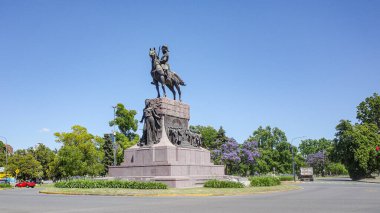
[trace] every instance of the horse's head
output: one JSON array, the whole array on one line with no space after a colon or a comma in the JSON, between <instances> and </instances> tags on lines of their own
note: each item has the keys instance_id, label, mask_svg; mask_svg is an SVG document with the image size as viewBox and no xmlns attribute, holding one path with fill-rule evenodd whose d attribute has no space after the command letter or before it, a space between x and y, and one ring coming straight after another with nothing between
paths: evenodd
<instances>
[{"instance_id":1,"label":"horse's head","mask_svg":"<svg viewBox=\"0 0 380 213\"><path fill-rule=\"evenodd\" d=\"M156 59L157 56L155 48L150 48L149 53L149 57L150 55L151 59L154 59L152 60Z\"/></svg>"}]
</instances>

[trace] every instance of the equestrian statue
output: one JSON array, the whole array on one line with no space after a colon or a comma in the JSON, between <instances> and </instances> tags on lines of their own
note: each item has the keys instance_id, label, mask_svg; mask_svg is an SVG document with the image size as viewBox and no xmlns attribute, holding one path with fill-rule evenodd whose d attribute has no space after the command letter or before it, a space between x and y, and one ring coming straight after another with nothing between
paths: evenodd
<instances>
[{"instance_id":1,"label":"equestrian statue","mask_svg":"<svg viewBox=\"0 0 380 213\"><path fill-rule=\"evenodd\" d=\"M179 97L179 101L181 101L181 91L180 86L187 86L184 82L180 77L180 76L170 69L170 66L168 62L169 58L169 51L167 45L163 45L161 49L163 54L163 55L160 59L156 52L156 48L150 48L149 55L151 59L152 66L151 71L151 75L153 79L151 83L155 85L158 94L157 98L161 98L160 94L159 85L160 83L162 88L164 98L166 96L165 85L172 91L175 101L176 99L176 89Z\"/></svg>"}]
</instances>

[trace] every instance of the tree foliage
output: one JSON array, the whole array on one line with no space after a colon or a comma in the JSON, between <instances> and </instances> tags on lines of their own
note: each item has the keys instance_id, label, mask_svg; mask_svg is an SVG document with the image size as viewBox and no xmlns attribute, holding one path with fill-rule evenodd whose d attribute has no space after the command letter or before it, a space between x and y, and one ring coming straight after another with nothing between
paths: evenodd
<instances>
[{"instance_id":1,"label":"tree foliage","mask_svg":"<svg viewBox=\"0 0 380 213\"><path fill-rule=\"evenodd\" d=\"M201 134L202 138L202 147L203 147L209 150L214 150L219 148L221 144L217 144L218 131L214 128L211 126L202 126L198 125L196 126L190 126L190 130L199 134Z\"/></svg>"},{"instance_id":2,"label":"tree foliage","mask_svg":"<svg viewBox=\"0 0 380 213\"><path fill-rule=\"evenodd\" d=\"M41 164L42 168L43 175L42 176L43 179L47 179L48 178L47 171L49 167L49 164L53 161L55 157L55 153L49 148L43 144L41 143L38 144L38 145L33 148L30 148L26 151L31 154L32 154L35 159Z\"/></svg>"},{"instance_id":3,"label":"tree foliage","mask_svg":"<svg viewBox=\"0 0 380 213\"><path fill-rule=\"evenodd\" d=\"M8 171L14 176L16 176L15 172L18 168L20 172L17 176L18 178L24 180L28 180L34 178L41 178L43 175L43 169L40 162L37 161L31 153L29 153L25 150L19 152L17 152L11 156L10 157L8 163L7 171Z\"/></svg>"},{"instance_id":4,"label":"tree foliage","mask_svg":"<svg viewBox=\"0 0 380 213\"><path fill-rule=\"evenodd\" d=\"M324 138L320 138L322 139L310 139L302 140L299 146L300 151L303 156L306 157L311 154L314 154L321 151L326 151L331 152L331 151L333 147L333 142L332 140L328 140Z\"/></svg>"},{"instance_id":5,"label":"tree foliage","mask_svg":"<svg viewBox=\"0 0 380 213\"><path fill-rule=\"evenodd\" d=\"M368 97L362 102L357 106L357 119L362 123L374 123L380 130L380 96L376 93L374 93L373 96Z\"/></svg>"},{"instance_id":6,"label":"tree foliage","mask_svg":"<svg viewBox=\"0 0 380 213\"><path fill-rule=\"evenodd\" d=\"M352 125L349 120L341 120L335 129L337 130L336 137L334 140L335 152L336 155L346 167L349 173L350 177L354 180L361 179L371 175L377 168L376 156L376 152L375 147L380 144L380 136L378 133L378 128L375 124L371 123L367 123L359 124Z\"/></svg>"},{"instance_id":7,"label":"tree foliage","mask_svg":"<svg viewBox=\"0 0 380 213\"><path fill-rule=\"evenodd\" d=\"M4 167L6 163L6 155L5 157L6 149L5 145L0 139L0 167Z\"/></svg>"},{"instance_id":8,"label":"tree foliage","mask_svg":"<svg viewBox=\"0 0 380 213\"><path fill-rule=\"evenodd\" d=\"M126 109L124 105L120 103L118 103L116 107L116 110L115 115L116 113L115 119L110 121L109 124L111 127L115 125L116 125L121 133L125 135L128 139L132 141L136 136L135 132L137 131L138 125L138 121L135 117L137 113L135 110L130 110Z\"/></svg>"},{"instance_id":9,"label":"tree foliage","mask_svg":"<svg viewBox=\"0 0 380 213\"><path fill-rule=\"evenodd\" d=\"M279 143L287 141L287 137L283 131L276 127L272 128L270 126L266 126L264 129L261 125L257 130L254 131L252 136L250 136L248 140L251 141L258 141L259 145L259 148L268 149L274 149Z\"/></svg>"},{"instance_id":10,"label":"tree foliage","mask_svg":"<svg viewBox=\"0 0 380 213\"><path fill-rule=\"evenodd\" d=\"M327 159L325 151L319 151L313 154L309 154L306 159L308 165L314 168L313 169L314 174L324 176L325 168L325 167L328 162L326 162Z\"/></svg>"},{"instance_id":11,"label":"tree foliage","mask_svg":"<svg viewBox=\"0 0 380 213\"><path fill-rule=\"evenodd\" d=\"M107 173L108 171L108 166L113 165L114 157L114 148L112 139L113 135L111 134L104 134L104 138L103 139L104 143L102 144L102 148L104 153L103 164L105 169L104 173Z\"/></svg>"},{"instance_id":12,"label":"tree foliage","mask_svg":"<svg viewBox=\"0 0 380 213\"><path fill-rule=\"evenodd\" d=\"M102 138L98 137L94 137L92 134L88 133L86 128L77 125L72 127L72 132L55 133L56 138L57 137L56 141L63 144L62 148L58 152L53 162L49 166L49 170L48 172L51 177L57 179L65 178L69 178L73 176L86 176L84 175L95 176L101 174L104 170L104 166L102 162L104 156L104 152L100 148L102 143Z\"/></svg>"}]
</instances>

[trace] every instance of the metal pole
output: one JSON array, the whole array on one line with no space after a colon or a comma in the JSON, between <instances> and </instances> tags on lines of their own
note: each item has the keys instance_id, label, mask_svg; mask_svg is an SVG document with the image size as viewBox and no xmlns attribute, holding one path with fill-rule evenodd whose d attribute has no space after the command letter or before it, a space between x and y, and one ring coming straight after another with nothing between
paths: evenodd
<instances>
[{"instance_id":1,"label":"metal pole","mask_svg":"<svg viewBox=\"0 0 380 213\"><path fill-rule=\"evenodd\" d=\"M114 149L113 155L114 153L114 159L113 166L116 166L117 165L116 152L117 147L116 144L116 132L115 128L116 124L116 107L118 106L113 106L114 112L114 119L113 134L113 138L112 136Z\"/></svg>"}]
</instances>

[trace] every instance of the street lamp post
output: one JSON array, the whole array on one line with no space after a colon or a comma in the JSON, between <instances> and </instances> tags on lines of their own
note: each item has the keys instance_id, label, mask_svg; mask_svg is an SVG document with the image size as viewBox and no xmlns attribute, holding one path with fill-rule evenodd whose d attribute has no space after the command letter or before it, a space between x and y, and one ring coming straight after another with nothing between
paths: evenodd
<instances>
[{"instance_id":1,"label":"street lamp post","mask_svg":"<svg viewBox=\"0 0 380 213\"><path fill-rule=\"evenodd\" d=\"M295 166L294 156L293 141L297 139L300 139L305 137L307 136L303 136L299 137L296 137L291 140L291 144L292 160L292 164L293 178L294 182L296 181Z\"/></svg>"},{"instance_id":2,"label":"street lamp post","mask_svg":"<svg viewBox=\"0 0 380 213\"><path fill-rule=\"evenodd\" d=\"M113 146L114 150L113 151L114 159L113 166L116 166L117 165L116 154L116 148L117 150L116 141L116 132L115 128L116 124L116 110L117 106L113 106L114 112L114 118L113 133L113 138L112 136L113 142Z\"/></svg>"}]
</instances>

